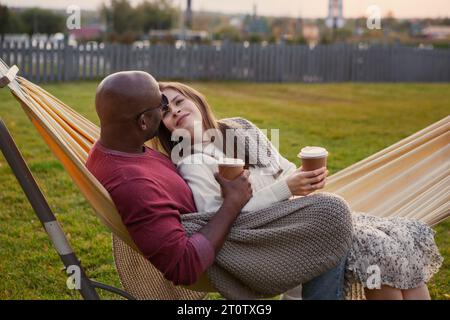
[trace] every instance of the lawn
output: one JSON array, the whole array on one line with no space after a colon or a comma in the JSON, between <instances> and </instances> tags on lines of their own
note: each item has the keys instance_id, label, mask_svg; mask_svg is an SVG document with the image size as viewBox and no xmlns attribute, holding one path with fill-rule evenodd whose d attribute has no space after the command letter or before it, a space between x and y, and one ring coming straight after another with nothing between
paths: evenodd
<instances>
[{"instance_id":1,"label":"lawn","mask_svg":"<svg viewBox=\"0 0 450 320\"><path fill-rule=\"evenodd\" d=\"M333 155L329 162L330 173L334 173L384 148L450 114L450 84L258 84L202 82L191 84L205 94L219 117L241 116L249 119L262 128L280 128L281 153L294 162L299 148L305 145L324 145ZM100 224L89 205L39 136L19 105L7 90L0 91L0 115L9 128L50 204L90 277L109 284L121 286L114 267L111 249L111 236L108 230ZM62 264L4 159L0 155L0 299L80 299L79 294L67 289ZM98 124L94 108L95 82L80 82L71 84L43 85L46 89L88 118ZM435 228L437 242L445 259L444 265L429 285L433 299L450 299L450 221L446 220ZM105 298L116 298L108 294L101 294Z\"/></svg>"}]
</instances>

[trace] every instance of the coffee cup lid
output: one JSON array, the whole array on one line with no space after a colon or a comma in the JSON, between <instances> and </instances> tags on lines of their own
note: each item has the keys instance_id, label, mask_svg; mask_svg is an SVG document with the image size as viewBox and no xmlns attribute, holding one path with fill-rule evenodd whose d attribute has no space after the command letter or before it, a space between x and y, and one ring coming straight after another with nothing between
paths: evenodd
<instances>
[{"instance_id":1,"label":"coffee cup lid","mask_svg":"<svg viewBox=\"0 0 450 320\"><path fill-rule=\"evenodd\" d=\"M305 158L303 159L314 158L320 158L328 156L328 153L326 149L321 147L313 146L307 146L303 148L302 148L300 153L298 155L299 158Z\"/></svg>"},{"instance_id":2,"label":"coffee cup lid","mask_svg":"<svg viewBox=\"0 0 450 320\"><path fill-rule=\"evenodd\" d=\"M220 165L225 166L244 166L245 164L245 163L242 159L228 158L223 158L218 161L219 166Z\"/></svg>"}]
</instances>

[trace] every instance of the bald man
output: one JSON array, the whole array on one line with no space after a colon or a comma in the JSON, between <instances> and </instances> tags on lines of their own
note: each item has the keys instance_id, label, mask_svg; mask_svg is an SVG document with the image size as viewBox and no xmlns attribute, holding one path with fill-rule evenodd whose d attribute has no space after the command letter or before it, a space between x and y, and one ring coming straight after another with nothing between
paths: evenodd
<instances>
[{"instance_id":1,"label":"bald man","mask_svg":"<svg viewBox=\"0 0 450 320\"><path fill-rule=\"evenodd\" d=\"M157 82L149 73L138 71L127 71L113 74L105 78L98 86L95 100L96 110L100 120L101 133L99 142L104 146L114 150L132 153L141 153L143 150L143 143L156 135L161 119L161 109L164 104Z\"/></svg>"},{"instance_id":2,"label":"bald man","mask_svg":"<svg viewBox=\"0 0 450 320\"><path fill-rule=\"evenodd\" d=\"M190 188L178 173L175 166L168 157L147 147L144 143L156 135L162 118L162 110L168 107L168 100L160 91L157 81L148 73L139 71L128 71L113 74L105 78L98 86L95 102L101 129L100 138L90 151L86 166L110 194L131 237L147 259L162 272L165 277L176 285L190 285L195 283L205 275L205 271L214 261L216 255L221 248L232 225L243 207L248 201L252 194L247 171L233 181L219 180L223 190L224 201L222 206L208 224L188 238L180 222L180 214L197 212Z\"/></svg>"}]
</instances>

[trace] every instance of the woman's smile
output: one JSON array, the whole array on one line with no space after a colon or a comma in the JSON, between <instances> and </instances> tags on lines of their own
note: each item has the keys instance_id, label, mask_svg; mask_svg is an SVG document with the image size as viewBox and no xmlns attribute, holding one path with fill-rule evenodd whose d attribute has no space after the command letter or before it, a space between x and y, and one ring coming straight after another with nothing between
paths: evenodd
<instances>
[{"instance_id":1,"label":"woman's smile","mask_svg":"<svg viewBox=\"0 0 450 320\"><path fill-rule=\"evenodd\" d=\"M179 117L178 121L177 119L175 126L176 125L177 128L185 118L186 119L190 114L191 113L186 113Z\"/></svg>"}]
</instances>

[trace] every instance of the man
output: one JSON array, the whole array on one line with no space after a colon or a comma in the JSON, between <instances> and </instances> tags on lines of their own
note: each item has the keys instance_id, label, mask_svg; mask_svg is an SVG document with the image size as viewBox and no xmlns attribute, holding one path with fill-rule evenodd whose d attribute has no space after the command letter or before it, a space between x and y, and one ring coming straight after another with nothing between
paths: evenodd
<instances>
[{"instance_id":1,"label":"man","mask_svg":"<svg viewBox=\"0 0 450 320\"><path fill-rule=\"evenodd\" d=\"M101 133L100 138L90 152L87 167L109 192L131 236L146 258L163 273L164 277L177 285L190 285L196 282L214 260L224 243L232 225L243 207L253 195L246 171L233 181L228 181L218 176L216 177L223 190L224 202L212 219L197 233L188 238L181 223L180 214L197 212L191 191L169 158L162 154L145 146L144 143L156 135L161 121L162 109L167 108L168 102L164 101L157 82L150 74L139 71L127 71L113 74L105 78L98 87L96 95L96 110L100 119ZM328 299L342 299L343 262L339 266L303 285L303 298Z\"/></svg>"}]
</instances>

